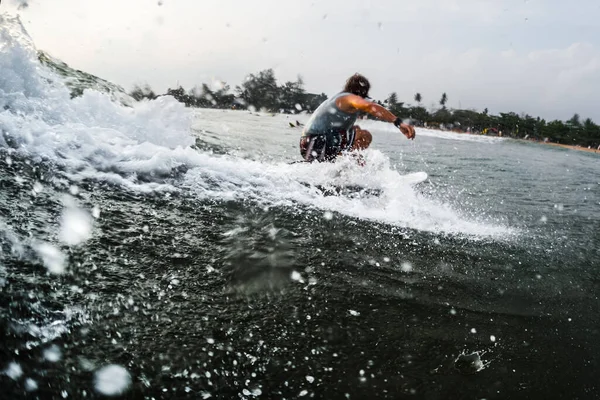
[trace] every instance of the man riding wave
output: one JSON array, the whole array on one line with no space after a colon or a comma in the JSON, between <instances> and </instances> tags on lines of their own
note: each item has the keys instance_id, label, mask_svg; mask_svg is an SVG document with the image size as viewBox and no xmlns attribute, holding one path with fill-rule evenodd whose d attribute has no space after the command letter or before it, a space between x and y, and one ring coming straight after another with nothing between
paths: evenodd
<instances>
[{"instance_id":1,"label":"man riding wave","mask_svg":"<svg viewBox=\"0 0 600 400\"><path fill-rule=\"evenodd\" d=\"M392 123L409 139L414 139L415 135L414 127L404 123L389 111L383 107L367 99L370 88L370 83L365 77L357 73L350 77L347 81L343 91L323 102L314 112L304 128L300 142L300 148L301 154L305 161L332 161L343 152L367 149L373 140L370 132L361 128L355 124L359 114L367 113L380 120Z\"/></svg>"}]
</instances>

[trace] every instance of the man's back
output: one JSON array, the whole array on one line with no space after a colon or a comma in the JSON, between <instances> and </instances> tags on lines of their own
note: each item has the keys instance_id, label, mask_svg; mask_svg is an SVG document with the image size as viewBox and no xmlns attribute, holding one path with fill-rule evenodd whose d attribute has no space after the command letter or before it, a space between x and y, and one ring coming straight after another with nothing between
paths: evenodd
<instances>
[{"instance_id":1,"label":"man's back","mask_svg":"<svg viewBox=\"0 0 600 400\"><path fill-rule=\"evenodd\" d=\"M309 136L335 133L342 131L346 131L352 127L356 121L357 117L357 113L351 113L342 110L336 105L336 101L340 98L351 94L342 92L324 101L315 111L307 123L303 131L303 136Z\"/></svg>"}]
</instances>

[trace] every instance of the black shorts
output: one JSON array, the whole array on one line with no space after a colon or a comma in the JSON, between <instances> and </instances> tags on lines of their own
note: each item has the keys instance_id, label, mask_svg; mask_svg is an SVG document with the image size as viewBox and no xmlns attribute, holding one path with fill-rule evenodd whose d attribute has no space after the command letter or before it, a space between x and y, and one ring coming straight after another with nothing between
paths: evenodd
<instances>
[{"instance_id":1,"label":"black shorts","mask_svg":"<svg viewBox=\"0 0 600 400\"><path fill-rule=\"evenodd\" d=\"M320 162L327 161L332 161L342 152L351 149L354 143L356 135L354 126L346 131L333 131L326 134L321 134L305 136L301 137L300 142L300 152L304 160L309 162L316 161Z\"/></svg>"}]
</instances>

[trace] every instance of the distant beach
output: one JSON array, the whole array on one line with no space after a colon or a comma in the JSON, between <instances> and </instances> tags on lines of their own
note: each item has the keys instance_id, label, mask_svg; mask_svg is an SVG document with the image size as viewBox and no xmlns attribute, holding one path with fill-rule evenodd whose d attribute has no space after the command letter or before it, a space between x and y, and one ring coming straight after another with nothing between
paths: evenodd
<instances>
[{"instance_id":1,"label":"distant beach","mask_svg":"<svg viewBox=\"0 0 600 400\"><path fill-rule=\"evenodd\" d=\"M583 151L593 153L600 154L600 150L596 148L591 148L574 145L569 145L556 143L546 142L536 142L538 143L548 145L565 148L575 150ZM532 142L533 141L527 140L528 141Z\"/></svg>"},{"instance_id":2,"label":"distant beach","mask_svg":"<svg viewBox=\"0 0 600 400\"><path fill-rule=\"evenodd\" d=\"M534 143L559 147L575 150L584 151L586 152L600 154L600 149L593 147L590 148L577 145L569 145L563 144L529 139L517 138L513 138L505 136L496 136L482 135L477 133L467 132L459 130L444 130L437 128L427 127L427 129L431 129L438 130L442 132L451 132L478 136L501 137L521 141L525 141L530 143Z\"/></svg>"}]
</instances>

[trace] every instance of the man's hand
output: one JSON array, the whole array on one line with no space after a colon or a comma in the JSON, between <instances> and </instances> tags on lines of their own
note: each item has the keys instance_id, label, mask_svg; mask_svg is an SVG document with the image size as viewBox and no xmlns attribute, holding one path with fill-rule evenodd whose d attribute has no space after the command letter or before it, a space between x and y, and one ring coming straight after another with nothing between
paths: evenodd
<instances>
[{"instance_id":1,"label":"man's hand","mask_svg":"<svg viewBox=\"0 0 600 400\"><path fill-rule=\"evenodd\" d=\"M403 123L401 123L399 127L400 131L409 139L414 139L415 137L415 130L413 126Z\"/></svg>"}]
</instances>

